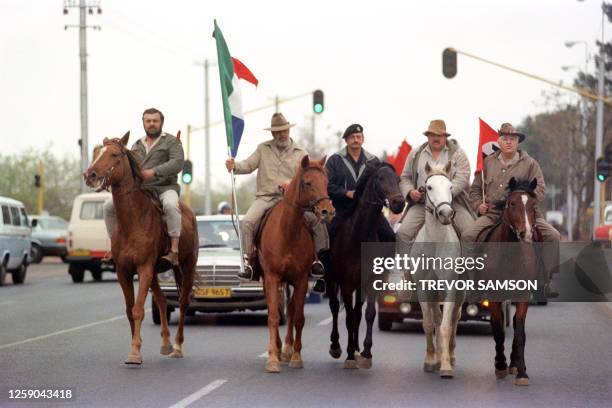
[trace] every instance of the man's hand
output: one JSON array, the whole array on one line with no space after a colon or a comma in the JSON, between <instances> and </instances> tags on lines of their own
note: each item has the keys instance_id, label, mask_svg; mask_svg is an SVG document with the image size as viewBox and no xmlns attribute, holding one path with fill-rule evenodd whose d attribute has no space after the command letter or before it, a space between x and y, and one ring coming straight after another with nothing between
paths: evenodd
<instances>
[{"instance_id":1,"label":"man's hand","mask_svg":"<svg viewBox=\"0 0 612 408\"><path fill-rule=\"evenodd\" d=\"M289 186L290 182L288 181L281 184L278 187L282 194L284 195L284 194L287 190Z\"/></svg>"},{"instance_id":2,"label":"man's hand","mask_svg":"<svg viewBox=\"0 0 612 408\"><path fill-rule=\"evenodd\" d=\"M488 210L489 209L489 205L487 203L483 203L479 205L478 210L480 215L484 215Z\"/></svg>"},{"instance_id":3,"label":"man's hand","mask_svg":"<svg viewBox=\"0 0 612 408\"><path fill-rule=\"evenodd\" d=\"M355 198L354 197L354 190L350 190L352 191L347 191L346 194L347 197L351 199Z\"/></svg>"},{"instance_id":4,"label":"man's hand","mask_svg":"<svg viewBox=\"0 0 612 408\"><path fill-rule=\"evenodd\" d=\"M231 172L235 167L235 160L232 158L226 160L225 164L228 171L229 172Z\"/></svg>"},{"instance_id":5,"label":"man's hand","mask_svg":"<svg viewBox=\"0 0 612 408\"><path fill-rule=\"evenodd\" d=\"M146 169L141 172L145 181L146 181L155 177L155 171L152 169Z\"/></svg>"},{"instance_id":6,"label":"man's hand","mask_svg":"<svg viewBox=\"0 0 612 408\"><path fill-rule=\"evenodd\" d=\"M420 202L421 198L422 200L423 195L422 193L415 189L414 189L409 192L409 196L412 201L416 203Z\"/></svg>"}]
</instances>

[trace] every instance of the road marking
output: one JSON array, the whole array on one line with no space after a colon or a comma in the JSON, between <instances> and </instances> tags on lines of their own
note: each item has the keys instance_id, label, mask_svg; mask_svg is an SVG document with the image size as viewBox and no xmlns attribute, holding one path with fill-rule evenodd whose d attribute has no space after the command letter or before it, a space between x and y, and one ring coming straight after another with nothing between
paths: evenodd
<instances>
[{"instance_id":1,"label":"road marking","mask_svg":"<svg viewBox=\"0 0 612 408\"><path fill-rule=\"evenodd\" d=\"M333 320L333 316L331 316L321 321L316 325L318 326L324 326L329 324L332 323ZM342 310L338 315L338 319L344 314Z\"/></svg>"},{"instance_id":2,"label":"road marking","mask_svg":"<svg viewBox=\"0 0 612 408\"><path fill-rule=\"evenodd\" d=\"M28 343L56 336L95 326L112 322L118 320L122 319L126 319L126 315L120 315L107 319L83 325L46 334L11 343L0 345L0 350L14 346ZM144 312L150 312L152 308L147 308Z\"/></svg>"},{"instance_id":3,"label":"road marking","mask_svg":"<svg viewBox=\"0 0 612 408\"><path fill-rule=\"evenodd\" d=\"M217 379L184 399L171 406L170 408L182 408L186 407L210 393L221 386L229 380L225 379Z\"/></svg>"},{"instance_id":4,"label":"road marking","mask_svg":"<svg viewBox=\"0 0 612 408\"><path fill-rule=\"evenodd\" d=\"M265 352L259 355L258 357L260 358L264 358L268 357L268 351L265 351Z\"/></svg>"}]
</instances>

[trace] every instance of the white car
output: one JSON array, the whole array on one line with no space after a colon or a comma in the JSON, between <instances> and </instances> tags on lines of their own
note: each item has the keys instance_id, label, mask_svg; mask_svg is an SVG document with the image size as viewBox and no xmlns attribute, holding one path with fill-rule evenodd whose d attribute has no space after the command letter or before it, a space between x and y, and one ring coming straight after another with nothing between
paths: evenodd
<instances>
[{"instance_id":1,"label":"white car","mask_svg":"<svg viewBox=\"0 0 612 408\"><path fill-rule=\"evenodd\" d=\"M110 250L110 239L108 238L103 216L103 203L111 197L111 193L103 192L101 193L86 193L78 195L74 201L68 231L66 261L69 265L68 272L72 278L73 282L78 283L83 281L86 269L90 271L94 280L98 281L102 279L102 272L107 271L115 272L114 265L100 262L106 252Z\"/></svg>"},{"instance_id":2,"label":"white car","mask_svg":"<svg viewBox=\"0 0 612 408\"><path fill-rule=\"evenodd\" d=\"M22 202L6 197L0 196L0 206L2 217L0 224L0 286L4 284L7 272L12 273L12 279L14 284L20 284L24 282L29 262L29 256L31 249L31 228Z\"/></svg>"},{"instance_id":3,"label":"white car","mask_svg":"<svg viewBox=\"0 0 612 408\"><path fill-rule=\"evenodd\" d=\"M229 312L243 310L267 310L262 281L242 283L237 276L241 264L238 238L230 215L197 216L199 240L199 253L193 290L193 299L188 309L188 314L192 315L198 312ZM169 302L166 312L168 320L173 310L179 307L177 292L173 272L168 271L158 275L161 288ZM286 289L283 289L281 308L281 325L286 320ZM160 315L152 296L152 312L154 323L160 324Z\"/></svg>"}]
</instances>

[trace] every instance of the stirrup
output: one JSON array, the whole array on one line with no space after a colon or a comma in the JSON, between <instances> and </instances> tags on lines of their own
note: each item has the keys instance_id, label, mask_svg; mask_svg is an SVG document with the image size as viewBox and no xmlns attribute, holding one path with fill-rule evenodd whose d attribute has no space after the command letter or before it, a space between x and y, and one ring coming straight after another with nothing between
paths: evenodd
<instances>
[{"instance_id":1,"label":"stirrup","mask_svg":"<svg viewBox=\"0 0 612 408\"><path fill-rule=\"evenodd\" d=\"M311 277L318 279L322 279L325 274L325 269L323 264L320 260L316 259L312 264L310 273Z\"/></svg>"},{"instance_id":2,"label":"stirrup","mask_svg":"<svg viewBox=\"0 0 612 408\"><path fill-rule=\"evenodd\" d=\"M173 266L179 266L178 252L170 251L165 255L161 257L161 258Z\"/></svg>"},{"instance_id":3,"label":"stirrup","mask_svg":"<svg viewBox=\"0 0 612 408\"><path fill-rule=\"evenodd\" d=\"M320 278L315 283L312 289L312 292L322 294L326 292L326 283L324 279Z\"/></svg>"},{"instance_id":4,"label":"stirrup","mask_svg":"<svg viewBox=\"0 0 612 408\"><path fill-rule=\"evenodd\" d=\"M247 257L243 258L244 271L245 272L239 271L237 275L239 279L247 281L251 281L253 278L253 270L249 262Z\"/></svg>"}]
</instances>

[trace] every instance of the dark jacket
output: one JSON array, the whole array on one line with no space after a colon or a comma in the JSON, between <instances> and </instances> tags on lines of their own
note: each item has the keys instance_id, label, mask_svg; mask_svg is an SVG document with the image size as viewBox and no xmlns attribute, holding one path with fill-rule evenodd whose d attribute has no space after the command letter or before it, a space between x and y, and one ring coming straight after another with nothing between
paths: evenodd
<instances>
[{"instance_id":1,"label":"dark jacket","mask_svg":"<svg viewBox=\"0 0 612 408\"><path fill-rule=\"evenodd\" d=\"M343 218L347 213L351 207L352 200L346 196L347 191L355 190L357 182L364 172L366 163L379 164L379 160L377 157L363 149L365 159L365 163L362 163L357 174L355 172L348 156L346 147L329 157L325 166L328 173L328 193L331 199L336 212L336 217Z\"/></svg>"},{"instance_id":2,"label":"dark jacket","mask_svg":"<svg viewBox=\"0 0 612 408\"><path fill-rule=\"evenodd\" d=\"M184 153L181 142L171 134L163 133L158 137L160 138L147 155L145 146L141 138L135 142L131 149L138 160L143 170L149 169L153 169L155 173L155 177L142 183L142 187L160 194L168 190L174 190L180 195L180 188L178 184L178 173L182 171L184 160Z\"/></svg>"}]
</instances>

